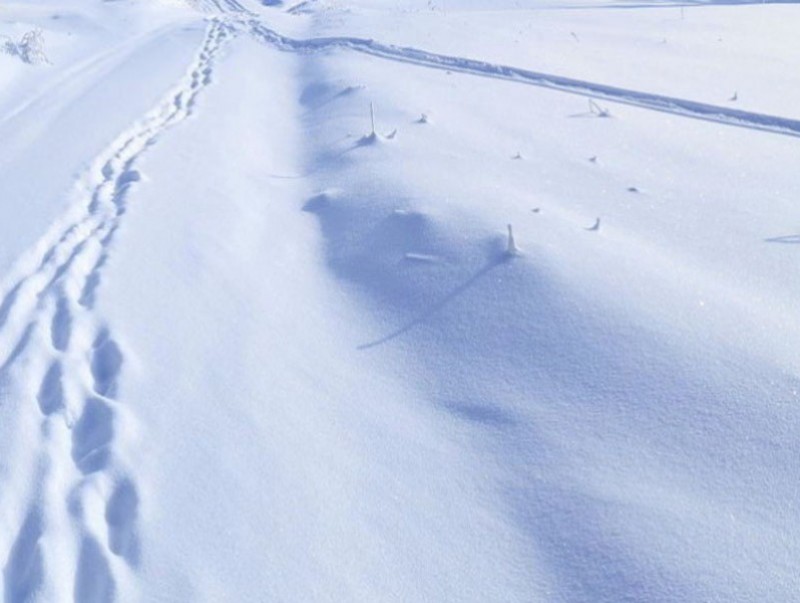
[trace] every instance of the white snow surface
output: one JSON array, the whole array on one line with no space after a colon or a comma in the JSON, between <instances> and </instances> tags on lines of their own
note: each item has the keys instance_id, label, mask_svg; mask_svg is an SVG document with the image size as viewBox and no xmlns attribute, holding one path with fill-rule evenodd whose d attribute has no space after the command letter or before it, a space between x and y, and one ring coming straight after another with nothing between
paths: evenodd
<instances>
[{"instance_id":1,"label":"white snow surface","mask_svg":"<svg viewBox=\"0 0 800 603\"><path fill-rule=\"evenodd\" d=\"M800 249L800 45L796 31L800 6L793 3L691 3L596 0L14 0L0 4L0 508L0 557L4 602L51 601L521 601L800 601L800 336L798 256ZM35 28L43 33L47 62L26 64L13 45ZM512 225L517 253L508 254L507 225Z\"/></svg>"}]
</instances>

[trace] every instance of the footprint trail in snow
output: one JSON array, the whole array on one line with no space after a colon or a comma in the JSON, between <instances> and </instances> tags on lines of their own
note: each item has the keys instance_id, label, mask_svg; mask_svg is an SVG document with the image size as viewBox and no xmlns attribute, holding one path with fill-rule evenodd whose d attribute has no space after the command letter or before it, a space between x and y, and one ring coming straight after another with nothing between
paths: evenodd
<instances>
[{"instance_id":1,"label":"footprint trail in snow","mask_svg":"<svg viewBox=\"0 0 800 603\"><path fill-rule=\"evenodd\" d=\"M115 235L126 213L130 188L143 178L136 165L140 157L169 129L193 114L199 93L212 82L216 55L233 31L214 19L209 25L202 47L188 73L167 98L98 157L91 172L80 185L74 206L17 266L14 279L0 297L0 399L13 410L11 455L0 460L0 471L8 474L7 488L0 495L0 560L3 564L3 592L6 603L39 600L94 602L114 600L120 593L133 591L132 578L140 563L141 547L137 528L141 502L134 469L122 452L133 436L134 419L118 398L120 376L125 364L125 348L95 310L98 290Z\"/></svg>"}]
</instances>

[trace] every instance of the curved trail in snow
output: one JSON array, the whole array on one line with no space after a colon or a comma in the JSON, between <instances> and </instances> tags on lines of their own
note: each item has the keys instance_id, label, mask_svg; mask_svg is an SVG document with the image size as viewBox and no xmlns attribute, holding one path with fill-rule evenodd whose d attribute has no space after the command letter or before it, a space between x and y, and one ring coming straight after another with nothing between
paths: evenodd
<instances>
[{"instance_id":1,"label":"curved trail in snow","mask_svg":"<svg viewBox=\"0 0 800 603\"><path fill-rule=\"evenodd\" d=\"M244 7L238 0L189 0L190 5L199 10L210 13L235 14L242 14L255 15Z\"/></svg>"},{"instance_id":2,"label":"curved trail in snow","mask_svg":"<svg viewBox=\"0 0 800 603\"><path fill-rule=\"evenodd\" d=\"M126 212L130 188L143 177L135 167L140 157L169 129L192 115L199 93L212 82L216 54L231 33L229 27L212 20L200 50L188 73L160 104L102 153L78 190L77 203L20 262L15 279L0 296L0 387L15 403L18 447L4 464L14 467L14 485L0 494L0 501L5 521L0 526L5 602L27 601L39 597L49 600L108 601L123 589L139 563L138 509L140 504L137 481L119 446L130 436L133 420L118 399L118 381L125 362L124 348L95 309L96 293L117 231Z\"/></svg>"},{"instance_id":3,"label":"curved trail in snow","mask_svg":"<svg viewBox=\"0 0 800 603\"><path fill-rule=\"evenodd\" d=\"M257 20L240 22L256 37L282 50L296 52L315 52L336 49L350 50L397 62L497 79L546 88L563 92L616 102L637 107L720 124L770 132L783 135L800 137L800 120L719 106L673 97L628 89L510 66L465 58L434 53L410 47L404 47L386 44L370 39L351 37L331 37L307 39L296 39L285 36L267 27Z\"/></svg>"}]
</instances>

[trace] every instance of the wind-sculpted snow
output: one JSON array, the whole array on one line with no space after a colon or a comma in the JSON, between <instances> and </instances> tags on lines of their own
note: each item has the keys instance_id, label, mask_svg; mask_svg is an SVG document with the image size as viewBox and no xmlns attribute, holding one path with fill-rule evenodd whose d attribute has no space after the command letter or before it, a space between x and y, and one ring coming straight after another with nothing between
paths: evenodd
<instances>
[{"instance_id":1,"label":"wind-sculpted snow","mask_svg":"<svg viewBox=\"0 0 800 603\"><path fill-rule=\"evenodd\" d=\"M729 125L767 131L783 135L800 136L800 120L740 110L683 99L616 87L603 84L466 58L433 53L418 49L384 44L374 40L352 37L328 37L303 40L287 37L267 27L258 20L250 20L248 26L253 35L283 50L295 52L316 52L334 49L347 49L390 60L408 63L425 67L511 81L625 104L662 112Z\"/></svg>"},{"instance_id":2,"label":"wind-sculpted snow","mask_svg":"<svg viewBox=\"0 0 800 603\"><path fill-rule=\"evenodd\" d=\"M798 511L795 493L800 376L795 351L800 325L795 318L797 232L791 227L798 176L791 168L800 127L793 110L751 95L758 82L746 77L704 88L666 76L663 87L610 59L606 71L581 63L576 79L510 66L530 64L552 73L574 73L576 57L604 57L590 29L633 51L619 31L589 15L578 35L539 39L541 10L524 29L518 15L460 14L461 0L402 11L414 2L341 1L179 0L156 10L169 23L129 41L132 60L94 57L109 69L89 68L55 78L69 39L52 37L53 65L23 72L51 85L19 92L19 117L3 121L8 140L0 164L26 147L42 155L42 165L19 161L19 186L2 186L8 234L36 210L23 196L27 179L59 181L58 189L34 196L49 205L16 246L0 246L14 266L0 279L0 558L4 601L532 601L784 601L797 591ZM679 19L676 9L668 45L653 34L643 61L715 33L705 22ZM102 14L136 15L142 3L108 2ZM95 53L105 48L88 30L74 36ZM53 170L67 154L78 158L63 179ZM403 14L403 46L386 44ZM91 130L99 139L88 149L71 139ZM564 60L526 53L535 45ZM472 17L488 36L473 39ZM98 100L83 89L112 91ZM27 141L38 119L44 133ZM719 64L698 52L698 65ZM55 99L50 108L30 98ZM101 128L107 113L120 118Z\"/></svg>"},{"instance_id":3,"label":"wind-sculpted snow","mask_svg":"<svg viewBox=\"0 0 800 603\"><path fill-rule=\"evenodd\" d=\"M95 309L96 295L116 234L127 211L128 192L142 177L135 166L140 157L170 128L192 115L199 93L212 82L215 56L231 32L224 25L212 20L197 59L186 76L166 99L100 155L78 194L79 202L36 248L45 250L38 259L36 250L20 263L32 266L21 270L16 283L6 290L0 302L0 381L6 391L16 392L23 401L26 391L34 391L30 405L19 410L31 425L39 424L14 468L30 484L30 488L7 489L2 505L22 511L16 526L2 526L0 545L11 543L4 570L5 602L14 603L41 597L52 600L73 600L84 602L112 601L126 575L136 570L139 558L138 514L139 494L134 472L117 447L133 427L121 405L119 380L126 363L124 347ZM26 466L25 455L32 457L32 466Z\"/></svg>"}]
</instances>

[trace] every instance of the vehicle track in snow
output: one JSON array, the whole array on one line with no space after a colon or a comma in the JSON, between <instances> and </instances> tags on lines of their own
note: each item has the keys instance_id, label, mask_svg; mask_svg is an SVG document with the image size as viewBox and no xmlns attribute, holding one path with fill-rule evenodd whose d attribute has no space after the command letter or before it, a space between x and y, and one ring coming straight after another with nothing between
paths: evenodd
<instances>
[{"instance_id":1,"label":"vehicle track in snow","mask_svg":"<svg viewBox=\"0 0 800 603\"><path fill-rule=\"evenodd\" d=\"M370 39L351 37L330 37L306 39L295 39L282 35L266 26L260 20L241 20L239 24L257 38L284 51L310 53L338 49L350 50L393 61L431 68L514 82L634 106L645 109L727 125L765 131L790 136L800 136L800 120L741 110L662 95L628 89L510 66L461 57L444 55L413 48L386 44Z\"/></svg>"},{"instance_id":2,"label":"vehicle track in snow","mask_svg":"<svg viewBox=\"0 0 800 603\"><path fill-rule=\"evenodd\" d=\"M0 525L0 554L4 555L3 577L5 602L43 600L112 601L137 569L141 554L138 530L140 496L134 472L121 449L135 435L135 420L119 399L119 378L125 363L125 348L95 309L98 288L117 232L126 213L130 189L142 178L136 166L143 154L168 130L193 114L199 93L213 81L215 57L232 30L215 19L209 25L202 47L188 73L167 98L98 157L76 194L76 204L20 263L15 272L17 277L0 298L0 386L4 399L14 402L19 442L11 458L3 459L6 471L14 477L0 496L3 513Z\"/></svg>"},{"instance_id":3,"label":"vehicle track in snow","mask_svg":"<svg viewBox=\"0 0 800 603\"><path fill-rule=\"evenodd\" d=\"M189 3L195 8L204 12L212 13L248 15L256 16L249 11L237 0L189 0Z\"/></svg>"}]
</instances>

